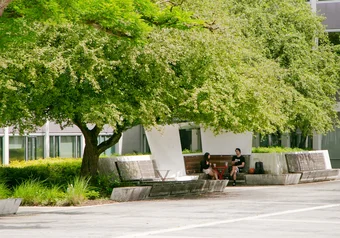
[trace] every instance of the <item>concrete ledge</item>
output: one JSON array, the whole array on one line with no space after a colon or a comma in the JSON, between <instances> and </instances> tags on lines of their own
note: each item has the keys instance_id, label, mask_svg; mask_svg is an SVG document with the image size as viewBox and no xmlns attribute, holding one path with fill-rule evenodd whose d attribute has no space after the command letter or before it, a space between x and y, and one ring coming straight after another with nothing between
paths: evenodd
<instances>
[{"instance_id":1,"label":"concrete ledge","mask_svg":"<svg viewBox=\"0 0 340 238\"><path fill-rule=\"evenodd\" d=\"M321 181L326 181L339 179L340 169L328 169L324 170L320 170L306 171L301 172L302 176L301 175L300 183L316 182Z\"/></svg>"},{"instance_id":2,"label":"concrete ledge","mask_svg":"<svg viewBox=\"0 0 340 238\"><path fill-rule=\"evenodd\" d=\"M249 185L285 185L298 184L300 180L301 174L299 173L292 173L288 174L275 175L271 174L249 174L245 175L246 184Z\"/></svg>"},{"instance_id":3,"label":"concrete ledge","mask_svg":"<svg viewBox=\"0 0 340 238\"><path fill-rule=\"evenodd\" d=\"M122 202L131 201L142 200L146 199L149 195L150 194L151 186L137 186L135 187L124 187L114 188L111 195L110 199L116 201Z\"/></svg>"},{"instance_id":4,"label":"concrete ledge","mask_svg":"<svg viewBox=\"0 0 340 238\"><path fill-rule=\"evenodd\" d=\"M229 181L230 180L206 180L206 182L202 190L209 192L223 192L223 191L227 185Z\"/></svg>"},{"instance_id":5,"label":"concrete ledge","mask_svg":"<svg viewBox=\"0 0 340 238\"><path fill-rule=\"evenodd\" d=\"M21 203L22 199L20 198L16 198L12 199L1 199L0 202L0 216L7 215L16 214L19 207Z\"/></svg>"}]
</instances>

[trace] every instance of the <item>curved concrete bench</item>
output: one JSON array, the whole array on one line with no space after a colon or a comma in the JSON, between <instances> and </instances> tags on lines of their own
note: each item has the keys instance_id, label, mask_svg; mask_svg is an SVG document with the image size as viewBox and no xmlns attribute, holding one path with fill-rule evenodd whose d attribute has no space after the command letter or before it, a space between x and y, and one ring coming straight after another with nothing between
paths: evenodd
<instances>
[{"instance_id":1,"label":"curved concrete bench","mask_svg":"<svg viewBox=\"0 0 340 238\"><path fill-rule=\"evenodd\" d=\"M301 174L299 173L292 173L288 174L275 175L271 174L246 174L245 177L245 181L247 185L287 185L298 184L300 180Z\"/></svg>"}]
</instances>

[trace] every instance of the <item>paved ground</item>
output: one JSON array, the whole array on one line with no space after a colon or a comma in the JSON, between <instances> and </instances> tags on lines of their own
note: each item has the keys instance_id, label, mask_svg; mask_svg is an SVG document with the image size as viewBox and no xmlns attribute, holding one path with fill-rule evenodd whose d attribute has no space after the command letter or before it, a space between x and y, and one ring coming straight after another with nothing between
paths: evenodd
<instances>
[{"instance_id":1,"label":"paved ground","mask_svg":"<svg viewBox=\"0 0 340 238\"><path fill-rule=\"evenodd\" d=\"M0 217L0 238L32 237L36 238L55 237L114 237L118 238L127 237L155 237L164 238L175 237L179 238L206 237L248 237L283 238L303 237L314 238L319 237L340 238L340 181L300 185L284 186L250 187L227 187L224 193L214 194L208 197L166 199L158 200L123 203L119 203L89 207L47 208L20 207L17 215L8 217Z\"/></svg>"}]
</instances>

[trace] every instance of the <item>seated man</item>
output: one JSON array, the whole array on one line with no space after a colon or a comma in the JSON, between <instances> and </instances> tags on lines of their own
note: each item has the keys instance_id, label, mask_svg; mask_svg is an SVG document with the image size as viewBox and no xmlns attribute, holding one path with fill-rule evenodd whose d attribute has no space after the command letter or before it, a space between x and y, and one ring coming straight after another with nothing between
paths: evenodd
<instances>
[{"instance_id":1,"label":"seated man","mask_svg":"<svg viewBox=\"0 0 340 238\"><path fill-rule=\"evenodd\" d=\"M236 156L235 154L232 158L232 169L230 175L230 177L232 177L234 181L232 185L235 186L236 186L236 176L239 171L240 173L240 169L244 168L245 164L245 158L241 155L241 151L240 148L236 148L235 150Z\"/></svg>"},{"instance_id":2,"label":"seated man","mask_svg":"<svg viewBox=\"0 0 340 238\"><path fill-rule=\"evenodd\" d=\"M207 174L211 176L217 180L218 180L218 175L216 171L212 169L211 164L209 161L210 157L210 155L208 152L204 154L204 158L203 159L200 163L201 168L201 172L205 172L203 173Z\"/></svg>"}]
</instances>

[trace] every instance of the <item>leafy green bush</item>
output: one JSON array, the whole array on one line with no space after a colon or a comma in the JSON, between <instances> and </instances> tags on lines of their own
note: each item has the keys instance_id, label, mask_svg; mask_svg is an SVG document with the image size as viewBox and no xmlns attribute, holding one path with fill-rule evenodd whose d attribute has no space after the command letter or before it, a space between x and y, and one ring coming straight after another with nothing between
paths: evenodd
<instances>
[{"instance_id":1,"label":"leafy green bush","mask_svg":"<svg viewBox=\"0 0 340 238\"><path fill-rule=\"evenodd\" d=\"M5 199L9 197L10 197L11 193L11 192L6 186L4 183L0 183L0 199Z\"/></svg>"},{"instance_id":2,"label":"leafy green bush","mask_svg":"<svg viewBox=\"0 0 340 238\"><path fill-rule=\"evenodd\" d=\"M28 180L33 179L43 181L44 185L51 187L55 185L60 186L66 188L69 182L73 180L74 177L79 176L80 172L81 164L81 159L63 159L58 158L54 159L42 159L31 161L16 161L12 162L9 166L0 166L0 180L5 182L9 188L13 188Z\"/></svg>"},{"instance_id":3,"label":"leafy green bush","mask_svg":"<svg viewBox=\"0 0 340 238\"><path fill-rule=\"evenodd\" d=\"M122 183L121 182L118 176L114 174L107 175L105 174L101 174L92 179L91 184L94 187L98 190L101 195L105 197L109 197L111 195L113 187L120 187Z\"/></svg>"},{"instance_id":4,"label":"leafy green bush","mask_svg":"<svg viewBox=\"0 0 340 238\"><path fill-rule=\"evenodd\" d=\"M306 151L306 150L299 148L280 147L279 147L253 147L252 149L252 153L282 153L297 152Z\"/></svg>"},{"instance_id":5,"label":"leafy green bush","mask_svg":"<svg viewBox=\"0 0 340 238\"><path fill-rule=\"evenodd\" d=\"M86 192L86 197L90 200L94 200L99 198L100 197L100 193L99 192L94 190L89 190L91 191Z\"/></svg>"},{"instance_id":6,"label":"leafy green bush","mask_svg":"<svg viewBox=\"0 0 340 238\"><path fill-rule=\"evenodd\" d=\"M198 153L202 153L202 151L200 150L192 151L188 149L184 149L182 152L182 154L189 154Z\"/></svg>"}]
</instances>

